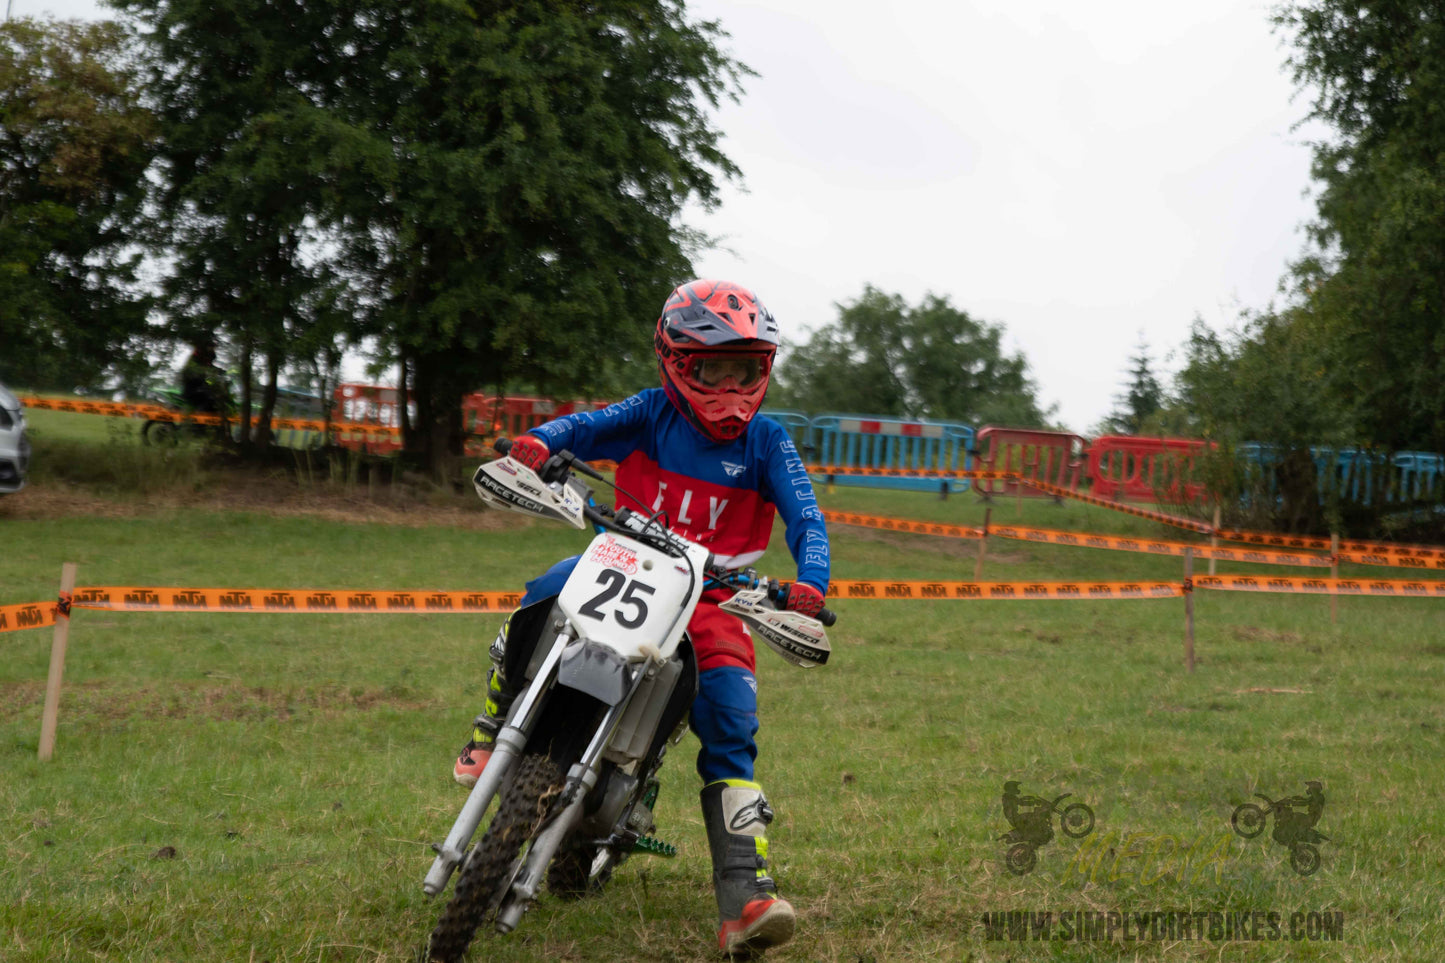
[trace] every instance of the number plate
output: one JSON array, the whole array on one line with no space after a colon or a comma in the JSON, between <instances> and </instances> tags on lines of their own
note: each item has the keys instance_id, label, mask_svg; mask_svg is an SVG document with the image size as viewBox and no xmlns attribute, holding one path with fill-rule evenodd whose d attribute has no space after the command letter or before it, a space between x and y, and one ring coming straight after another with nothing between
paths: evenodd
<instances>
[{"instance_id":1,"label":"number plate","mask_svg":"<svg viewBox=\"0 0 1445 963\"><path fill-rule=\"evenodd\" d=\"M603 532L594 539L574 569L559 598L560 607L585 638L604 643L628 659L640 658L654 648L662 659L672 655L701 592L701 576L708 552L699 546L691 547L692 568L685 559L670 557L646 545L618 535Z\"/></svg>"}]
</instances>

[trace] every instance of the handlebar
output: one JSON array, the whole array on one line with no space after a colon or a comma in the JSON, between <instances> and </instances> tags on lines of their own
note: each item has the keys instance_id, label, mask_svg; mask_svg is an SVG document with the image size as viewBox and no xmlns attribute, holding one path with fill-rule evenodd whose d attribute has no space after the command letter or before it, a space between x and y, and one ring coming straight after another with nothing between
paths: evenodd
<instances>
[{"instance_id":1,"label":"handlebar","mask_svg":"<svg viewBox=\"0 0 1445 963\"><path fill-rule=\"evenodd\" d=\"M614 512L610 509L592 504L590 498L584 509L584 516L594 524L633 537L650 535L645 530L653 520L624 508ZM767 584L767 598L780 608L785 607L790 584L712 565L710 559L705 573L717 582L749 588L756 588L761 584ZM574 470L594 479L606 481L604 477L587 463L565 449L551 455L536 474L546 483L561 482ZM815 617L825 626L831 627L836 621L836 613L823 607ZM502 456L508 455L513 443L509 438L498 438L492 446ZM630 518L645 518L643 533L627 524ZM673 534L658 524L661 534L670 538ZM665 540L654 536L649 541Z\"/></svg>"}]
</instances>

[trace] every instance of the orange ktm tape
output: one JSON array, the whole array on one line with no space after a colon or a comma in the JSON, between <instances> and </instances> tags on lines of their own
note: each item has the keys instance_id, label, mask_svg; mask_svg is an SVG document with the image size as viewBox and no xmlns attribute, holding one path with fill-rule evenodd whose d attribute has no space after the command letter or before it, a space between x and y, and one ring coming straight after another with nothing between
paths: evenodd
<instances>
[{"instance_id":1,"label":"orange ktm tape","mask_svg":"<svg viewBox=\"0 0 1445 963\"><path fill-rule=\"evenodd\" d=\"M0 632L5 632L44 627L54 625L57 618L57 607L55 602L13 604L0 607Z\"/></svg>"},{"instance_id":2,"label":"orange ktm tape","mask_svg":"<svg viewBox=\"0 0 1445 963\"><path fill-rule=\"evenodd\" d=\"M1142 539L1045 529L1039 529L1005 525L990 525L988 535L1034 542L1126 551L1146 554L1181 557L1191 548L1196 558L1310 567L1328 567L1331 563L1328 557L1314 555L1216 547L1182 542Z\"/></svg>"},{"instance_id":3,"label":"orange ktm tape","mask_svg":"<svg viewBox=\"0 0 1445 963\"><path fill-rule=\"evenodd\" d=\"M1141 508L1069 489L1032 479L1026 479L1019 476L1019 481L1046 493L1062 498L1068 498L1123 513L1160 522L1164 524L1205 534L1209 534L1213 526L1204 522Z\"/></svg>"},{"instance_id":4,"label":"orange ktm tape","mask_svg":"<svg viewBox=\"0 0 1445 963\"><path fill-rule=\"evenodd\" d=\"M1187 549L1193 549L1196 557L1203 559L1213 558L1221 560L1307 567L1328 567L1331 563L1327 556L1208 546L1181 542L1142 539L1006 525L991 525L986 535L1032 542L1116 550L1157 555L1182 557ZM831 523L926 535L974 539L986 536L982 529L965 526L848 512L823 510L824 519Z\"/></svg>"},{"instance_id":5,"label":"orange ktm tape","mask_svg":"<svg viewBox=\"0 0 1445 963\"><path fill-rule=\"evenodd\" d=\"M959 470L953 471L917 469L875 468L813 464L806 467L809 472L815 474L953 479L1012 480L1057 497L1073 499L1123 513L1206 534L1212 530L1208 523L1140 508L1067 489L1023 476L1017 472L993 470Z\"/></svg>"},{"instance_id":6,"label":"orange ktm tape","mask_svg":"<svg viewBox=\"0 0 1445 963\"><path fill-rule=\"evenodd\" d=\"M26 407L81 413L143 418L153 420L211 425L221 425L222 419L217 415L200 413L186 414L154 404L135 404L68 399L44 398L27 394L19 399ZM334 432L387 437L400 435L400 428L353 422L330 422L329 427ZM271 424L274 429L316 431L325 431L329 426L324 420L279 418L273 417Z\"/></svg>"},{"instance_id":7,"label":"orange ktm tape","mask_svg":"<svg viewBox=\"0 0 1445 963\"><path fill-rule=\"evenodd\" d=\"M1346 540L1341 540L1338 548L1341 560L1357 561L1363 564L1396 564L1391 562L1373 561L1363 561L1359 556L1421 559L1430 561L1439 560L1445 561L1445 547ZM1330 539L1313 536L1301 536L1262 532L1222 529L1216 535L1225 540L1291 548L1301 548L1328 551L1331 547ZM1347 554L1354 557L1346 559Z\"/></svg>"},{"instance_id":8,"label":"orange ktm tape","mask_svg":"<svg viewBox=\"0 0 1445 963\"><path fill-rule=\"evenodd\" d=\"M982 529L945 523L903 519L841 511L823 510L823 516L826 521L839 524L873 528L882 530L950 537L975 539L983 537L984 533Z\"/></svg>"},{"instance_id":9,"label":"orange ktm tape","mask_svg":"<svg viewBox=\"0 0 1445 963\"><path fill-rule=\"evenodd\" d=\"M997 470L954 470L911 468L884 468L857 466L843 466L816 464L805 465L807 471L814 474L951 479L975 479L1006 480L1020 477L1017 473Z\"/></svg>"},{"instance_id":10,"label":"orange ktm tape","mask_svg":"<svg viewBox=\"0 0 1445 963\"><path fill-rule=\"evenodd\" d=\"M1389 580L1319 579L1295 577L1259 577L1243 575L1194 576L1192 583L1193 589L1261 592L1291 594L1313 594L1400 597L1432 597L1445 598L1445 580L1423 581Z\"/></svg>"},{"instance_id":11,"label":"orange ktm tape","mask_svg":"<svg viewBox=\"0 0 1445 963\"><path fill-rule=\"evenodd\" d=\"M73 607L123 611L258 613L407 613L412 614L509 612L519 604L521 594L514 592L423 592L380 590L170 588L153 587L85 587L74 590Z\"/></svg>"},{"instance_id":12,"label":"orange ktm tape","mask_svg":"<svg viewBox=\"0 0 1445 963\"><path fill-rule=\"evenodd\" d=\"M879 581L852 580L831 582L828 594L831 599L966 600L1107 599L1133 599L1179 597L1184 593L1182 584L1170 582L1007 582L911 581Z\"/></svg>"},{"instance_id":13,"label":"orange ktm tape","mask_svg":"<svg viewBox=\"0 0 1445 963\"><path fill-rule=\"evenodd\" d=\"M1363 553L1341 552L1338 556L1340 561L1366 565L1398 567L1420 570L1445 570L1445 557L1437 558L1420 557L1374 553Z\"/></svg>"}]
</instances>

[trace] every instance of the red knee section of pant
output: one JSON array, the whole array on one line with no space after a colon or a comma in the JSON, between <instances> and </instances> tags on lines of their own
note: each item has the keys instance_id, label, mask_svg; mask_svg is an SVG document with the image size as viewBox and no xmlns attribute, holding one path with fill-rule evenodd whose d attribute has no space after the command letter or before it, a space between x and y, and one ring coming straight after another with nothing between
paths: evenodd
<instances>
[{"instance_id":1,"label":"red knee section of pant","mask_svg":"<svg viewBox=\"0 0 1445 963\"><path fill-rule=\"evenodd\" d=\"M700 671L726 666L740 667L752 672L756 671L755 654L751 638L740 619L718 609L718 603L732 597L733 592L713 589L704 594L688 626L688 634L692 642Z\"/></svg>"}]
</instances>

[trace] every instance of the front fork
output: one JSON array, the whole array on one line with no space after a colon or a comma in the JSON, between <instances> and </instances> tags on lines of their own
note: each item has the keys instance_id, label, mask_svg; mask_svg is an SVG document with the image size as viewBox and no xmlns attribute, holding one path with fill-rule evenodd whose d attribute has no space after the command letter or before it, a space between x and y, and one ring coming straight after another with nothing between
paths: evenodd
<instances>
[{"instance_id":1,"label":"front fork","mask_svg":"<svg viewBox=\"0 0 1445 963\"><path fill-rule=\"evenodd\" d=\"M539 890L547 868L555 854L580 820L585 799L597 783L603 753L612 740L627 708L647 674L644 668L637 668L625 697L609 708L579 760L570 768L563 796L565 808L531 843L523 865L512 883L498 910L496 921L497 932L506 933L513 929Z\"/></svg>"},{"instance_id":2,"label":"front fork","mask_svg":"<svg viewBox=\"0 0 1445 963\"><path fill-rule=\"evenodd\" d=\"M423 890L430 897L441 892L464 857L466 849L493 798L497 795L508 773L525 746L543 696L552 684L563 650L573 637L568 631L557 636L530 684L520 697L507 723L497 734L491 756L445 841L432 847L438 853L424 881Z\"/></svg>"}]
</instances>

